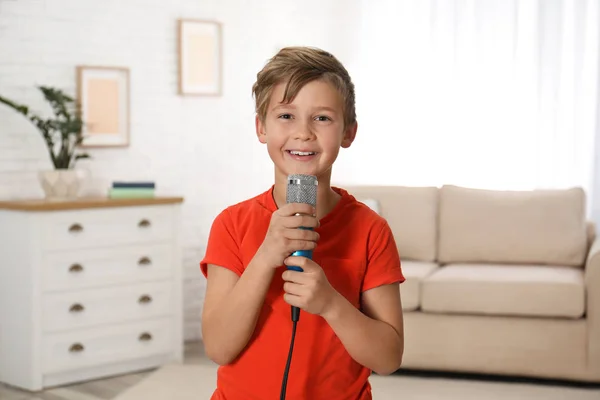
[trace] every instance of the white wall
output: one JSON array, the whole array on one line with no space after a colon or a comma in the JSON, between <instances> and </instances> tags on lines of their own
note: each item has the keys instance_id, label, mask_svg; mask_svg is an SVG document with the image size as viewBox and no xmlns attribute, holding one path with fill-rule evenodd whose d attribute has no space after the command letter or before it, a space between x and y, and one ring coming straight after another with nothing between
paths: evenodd
<instances>
[{"instance_id":1,"label":"white wall","mask_svg":"<svg viewBox=\"0 0 600 400\"><path fill-rule=\"evenodd\" d=\"M254 134L254 112L251 87L259 70L279 47L295 44L319 46L331 51L350 66L357 14L354 1L342 0L293 0L229 1L206 0L0 0L0 94L43 112L49 111L35 85L55 86L75 94L75 65L124 66L130 68L131 106L131 145L124 149L99 149L91 151L93 160L78 164L90 170L92 180L84 192L104 194L112 180L152 179L156 181L159 194L184 195L183 217L184 265L196 278L199 274L198 265L213 217L228 205L264 191L272 184L272 165L264 147L259 144ZM214 19L223 23L224 86L222 97L181 97L177 95L176 18ZM37 170L52 168L41 135L23 117L0 105L0 199L42 197L37 180ZM196 293L202 289L202 281L189 281L188 293ZM198 301L187 296L188 305Z\"/></svg>"}]
</instances>

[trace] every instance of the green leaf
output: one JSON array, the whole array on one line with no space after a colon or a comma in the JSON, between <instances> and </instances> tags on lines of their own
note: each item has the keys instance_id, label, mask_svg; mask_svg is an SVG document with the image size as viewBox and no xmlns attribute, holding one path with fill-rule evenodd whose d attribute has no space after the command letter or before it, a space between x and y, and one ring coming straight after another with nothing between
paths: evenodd
<instances>
[{"instance_id":1,"label":"green leaf","mask_svg":"<svg viewBox=\"0 0 600 400\"><path fill-rule=\"evenodd\" d=\"M80 118L81 112L81 107L73 98L59 89L47 86L37 86L53 111L54 117L45 119L37 115L31 114L28 107L17 103L4 97L0 96L0 104L6 105L27 118L38 130L46 143L49 155L55 168L71 168L76 160L91 157L85 153L74 155L77 146L81 144L83 140L82 129L87 124Z\"/></svg>"}]
</instances>

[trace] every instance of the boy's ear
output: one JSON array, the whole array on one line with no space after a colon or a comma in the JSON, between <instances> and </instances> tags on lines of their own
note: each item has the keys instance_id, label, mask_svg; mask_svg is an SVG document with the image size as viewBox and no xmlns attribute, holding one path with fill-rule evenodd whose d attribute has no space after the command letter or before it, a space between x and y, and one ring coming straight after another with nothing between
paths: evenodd
<instances>
[{"instance_id":1,"label":"boy's ear","mask_svg":"<svg viewBox=\"0 0 600 400\"><path fill-rule=\"evenodd\" d=\"M355 123L349 126L345 129L344 136L341 145L342 148L349 148L353 142L356 136L358 124L356 121Z\"/></svg>"},{"instance_id":2,"label":"boy's ear","mask_svg":"<svg viewBox=\"0 0 600 400\"><path fill-rule=\"evenodd\" d=\"M256 115L255 120L256 133L258 138L261 143L265 144L266 142L266 136L264 123L263 123L258 115Z\"/></svg>"}]
</instances>

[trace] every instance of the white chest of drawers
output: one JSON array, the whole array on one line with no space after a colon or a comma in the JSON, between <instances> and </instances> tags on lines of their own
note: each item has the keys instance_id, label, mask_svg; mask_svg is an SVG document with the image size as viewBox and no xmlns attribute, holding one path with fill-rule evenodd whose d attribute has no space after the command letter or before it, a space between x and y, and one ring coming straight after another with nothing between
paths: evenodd
<instances>
[{"instance_id":1,"label":"white chest of drawers","mask_svg":"<svg viewBox=\"0 0 600 400\"><path fill-rule=\"evenodd\" d=\"M169 362L182 362L183 352L182 275L179 236L180 198L158 198L154 199L81 199L63 202L32 201L28 202L0 202L0 382L33 391L50 387L156 367Z\"/></svg>"}]
</instances>

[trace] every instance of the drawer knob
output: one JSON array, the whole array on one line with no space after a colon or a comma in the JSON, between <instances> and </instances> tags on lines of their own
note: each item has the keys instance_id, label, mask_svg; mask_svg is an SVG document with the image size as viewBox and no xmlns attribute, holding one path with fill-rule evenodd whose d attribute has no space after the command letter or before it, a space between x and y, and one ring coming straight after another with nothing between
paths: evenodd
<instances>
[{"instance_id":1,"label":"drawer knob","mask_svg":"<svg viewBox=\"0 0 600 400\"><path fill-rule=\"evenodd\" d=\"M71 312L75 313L84 311L84 306L78 303L74 304L70 307L70 312Z\"/></svg>"},{"instance_id":2,"label":"drawer knob","mask_svg":"<svg viewBox=\"0 0 600 400\"><path fill-rule=\"evenodd\" d=\"M77 223L73 224L69 227L69 232L76 233L74 232L79 232L83 231L83 226Z\"/></svg>"},{"instance_id":3,"label":"drawer knob","mask_svg":"<svg viewBox=\"0 0 600 400\"><path fill-rule=\"evenodd\" d=\"M150 221L146 219L142 219L138 224L139 227L149 227L151 225Z\"/></svg>"},{"instance_id":4,"label":"drawer knob","mask_svg":"<svg viewBox=\"0 0 600 400\"><path fill-rule=\"evenodd\" d=\"M82 265L78 264L74 264L69 268L69 272L74 273L82 272L83 270L83 269Z\"/></svg>"},{"instance_id":5,"label":"drawer knob","mask_svg":"<svg viewBox=\"0 0 600 400\"><path fill-rule=\"evenodd\" d=\"M143 295L139 298L138 302L143 304L146 303L150 303L152 300L152 298L148 295Z\"/></svg>"},{"instance_id":6,"label":"drawer knob","mask_svg":"<svg viewBox=\"0 0 600 400\"><path fill-rule=\"evenodd\" d=\"M83 345L79 343L75 343L70 347L69 351L74 353L81 352L84 350L84 346Z\"/></svg>"},{"instance_id":7,"label":"drawer knob","mask_svg":"<svg viewBox=\"0 0 600 400\"><path fill-rule=\"evenodd\" d=\"M148 341L152 340L152 335L150 333L144 332L139 336L139 340L142 341Z\"/></svg>"},{"instance_id":8,"label":"drawer knob","mask_svg":"<svg viewBox=\"0 0 600 400\"><path fill-rule=\"evenodd\" d=\"M142 257L138 262L139 265L146 265L151 264L151 260L147 257Z\"/></svg>"}]
</instances>

